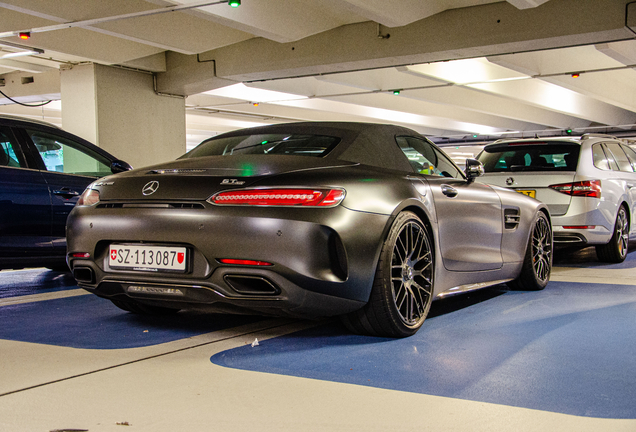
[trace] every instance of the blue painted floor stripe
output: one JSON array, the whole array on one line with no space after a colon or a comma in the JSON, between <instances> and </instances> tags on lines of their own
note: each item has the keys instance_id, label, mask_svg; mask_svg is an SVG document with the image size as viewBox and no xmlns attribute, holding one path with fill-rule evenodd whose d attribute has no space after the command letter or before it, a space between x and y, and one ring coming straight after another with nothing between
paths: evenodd
<instances>
[{"instance_id":1,"label":"blue painted floor stripe","mask_svg":"<svg viewBox=\"0 0 636 432\"><path fill-rule=\"evenodd\" d=\"M183 313L170 316L145 316L128 313L116 307L109 301L93 295L84 296L5 306L0 310L0 339L20 341L87 349L117 349L141 347L159 344L259 321L262 317L253 317L234 315Z\"/></svg>"},{"instance_id":2,"label":"blue painted floor stripe","mask_svg":"<svg viewBox=\"0 0 636 432\"><path fill-rule=\"evenodd\" d=\"M71 274L67 272L58 272L45 269L29 269L31 270L9 271L5 270L0 273L0 298L4 298L46 293L65 290L76 289L78 288L75 280Z\"/></svg>"},{"instance_id":3,"label":"blue painted floor stripe","mask_svg":"<svg viewBox=\"0 0 636 432\"><path fill-rule=\"evenodd\" d=\"M577 284L552 281L542 292L507 292L495 288L434 302L428 320L414 337L398 340L350 335L338 325L328 325L265 341L256 347L246 346L220 353L210 358L214 364L241 369L288 375L529 408L581 416L636 420L636 287L621 285Z\"/></svg>"}]
</instances>

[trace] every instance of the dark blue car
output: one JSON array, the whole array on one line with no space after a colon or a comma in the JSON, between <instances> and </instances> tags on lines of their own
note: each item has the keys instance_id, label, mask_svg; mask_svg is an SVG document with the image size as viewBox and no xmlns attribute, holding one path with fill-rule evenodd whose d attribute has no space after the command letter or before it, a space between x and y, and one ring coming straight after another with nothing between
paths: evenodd
<instances>
[{"instance_id":1,"label":"dark blue car","mask_svg":"<svg viewBox=\"0 0 636 432\"><path fill-rule=\"evenodd\" d=\"M65 228L67 216L88 184L103 176L131 169L129 165L94 145L51 124L9 116L0 115L0 269L32 267L47 267L55 269L66 269L65 259L66 249Z\"/></svg>"}]
</instances>

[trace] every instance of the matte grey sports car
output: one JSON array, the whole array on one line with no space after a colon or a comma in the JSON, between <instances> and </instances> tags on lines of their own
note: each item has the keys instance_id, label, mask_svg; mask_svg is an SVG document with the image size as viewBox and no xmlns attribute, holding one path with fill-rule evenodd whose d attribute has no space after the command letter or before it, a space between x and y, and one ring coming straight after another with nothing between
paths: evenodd
<instances>
[{"instance_id":1,"label":"matte grey sports car","mask_svg":"<svg viewBox=\"0 0 636 432\"><path fill-rule=\"evenodd\" d=\"M283 315L301 317L340 316L349 329L361 333L397 337L413 335L424 322L433 299L504 282L518 289L537 290L546 287L552 266L552 233L548 209L542 203L510 190L473 182L484 171L480 163L469 158L465 175L439 148L413 130L390 125L346 123L291 123L235 131L208 139L176 161L106 177L91 184L70 216L67 224L68 262L80 287L110 300L124 310L139 313L170 313L184 308L203 307L218 311Z\"/></svg>"}]
</instances>

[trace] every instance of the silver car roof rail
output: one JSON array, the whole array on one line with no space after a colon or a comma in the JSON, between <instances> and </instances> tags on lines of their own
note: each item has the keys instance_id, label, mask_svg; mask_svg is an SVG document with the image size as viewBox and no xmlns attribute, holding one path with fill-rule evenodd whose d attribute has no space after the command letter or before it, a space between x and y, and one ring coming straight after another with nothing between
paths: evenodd
<instances>
[{"instance_id":1,"label":"silver car roof rail","mask_svg":"<svg viewBox=\"0 0 636 432\"><path fill-rule=\"evenodd\" d=\"M583 140L591 138L608 138L617 140L618 138L615 136L607 134L593 133L586 133L581 136L582 141Z\"/></svg>"}]
</instances>

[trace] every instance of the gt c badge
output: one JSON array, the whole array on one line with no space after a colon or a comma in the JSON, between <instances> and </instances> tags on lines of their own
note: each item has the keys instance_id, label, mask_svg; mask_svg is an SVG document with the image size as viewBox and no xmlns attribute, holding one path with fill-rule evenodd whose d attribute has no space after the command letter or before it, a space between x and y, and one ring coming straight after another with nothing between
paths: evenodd
<instances>
[{"instance_id":1,"label":"gt c badge","mask_svg":"<svg viewBox=\"0 0 636 432\"><path fill-rule=\"evenodd\" d=\"M508 177L505 182L507 184L505 185L512 186L514 183L514 178L512 177Z\"/></svg>"},{"instance_id":2,"label":"gt c badge","mask_svg":"<svg viewBox=\"0 0 636 432\"><path fill-rule=\"evenodd\" d=\"M151 195L157 191L159 187L159 182L157 181L151 181L146 184L142 189L142 194L145 196Z\"/></svg>"},{"instance_id":3,"label":"gt c badge","mask_svg":"<svg viewBox=\"0 0 636 432\"><path fill-rule=\"evenodd\" d=\"M241 185L245 183L245 181L241 181L237 179L223 179L221 183L223 185Z\"/></svg>"}]
</instances>

